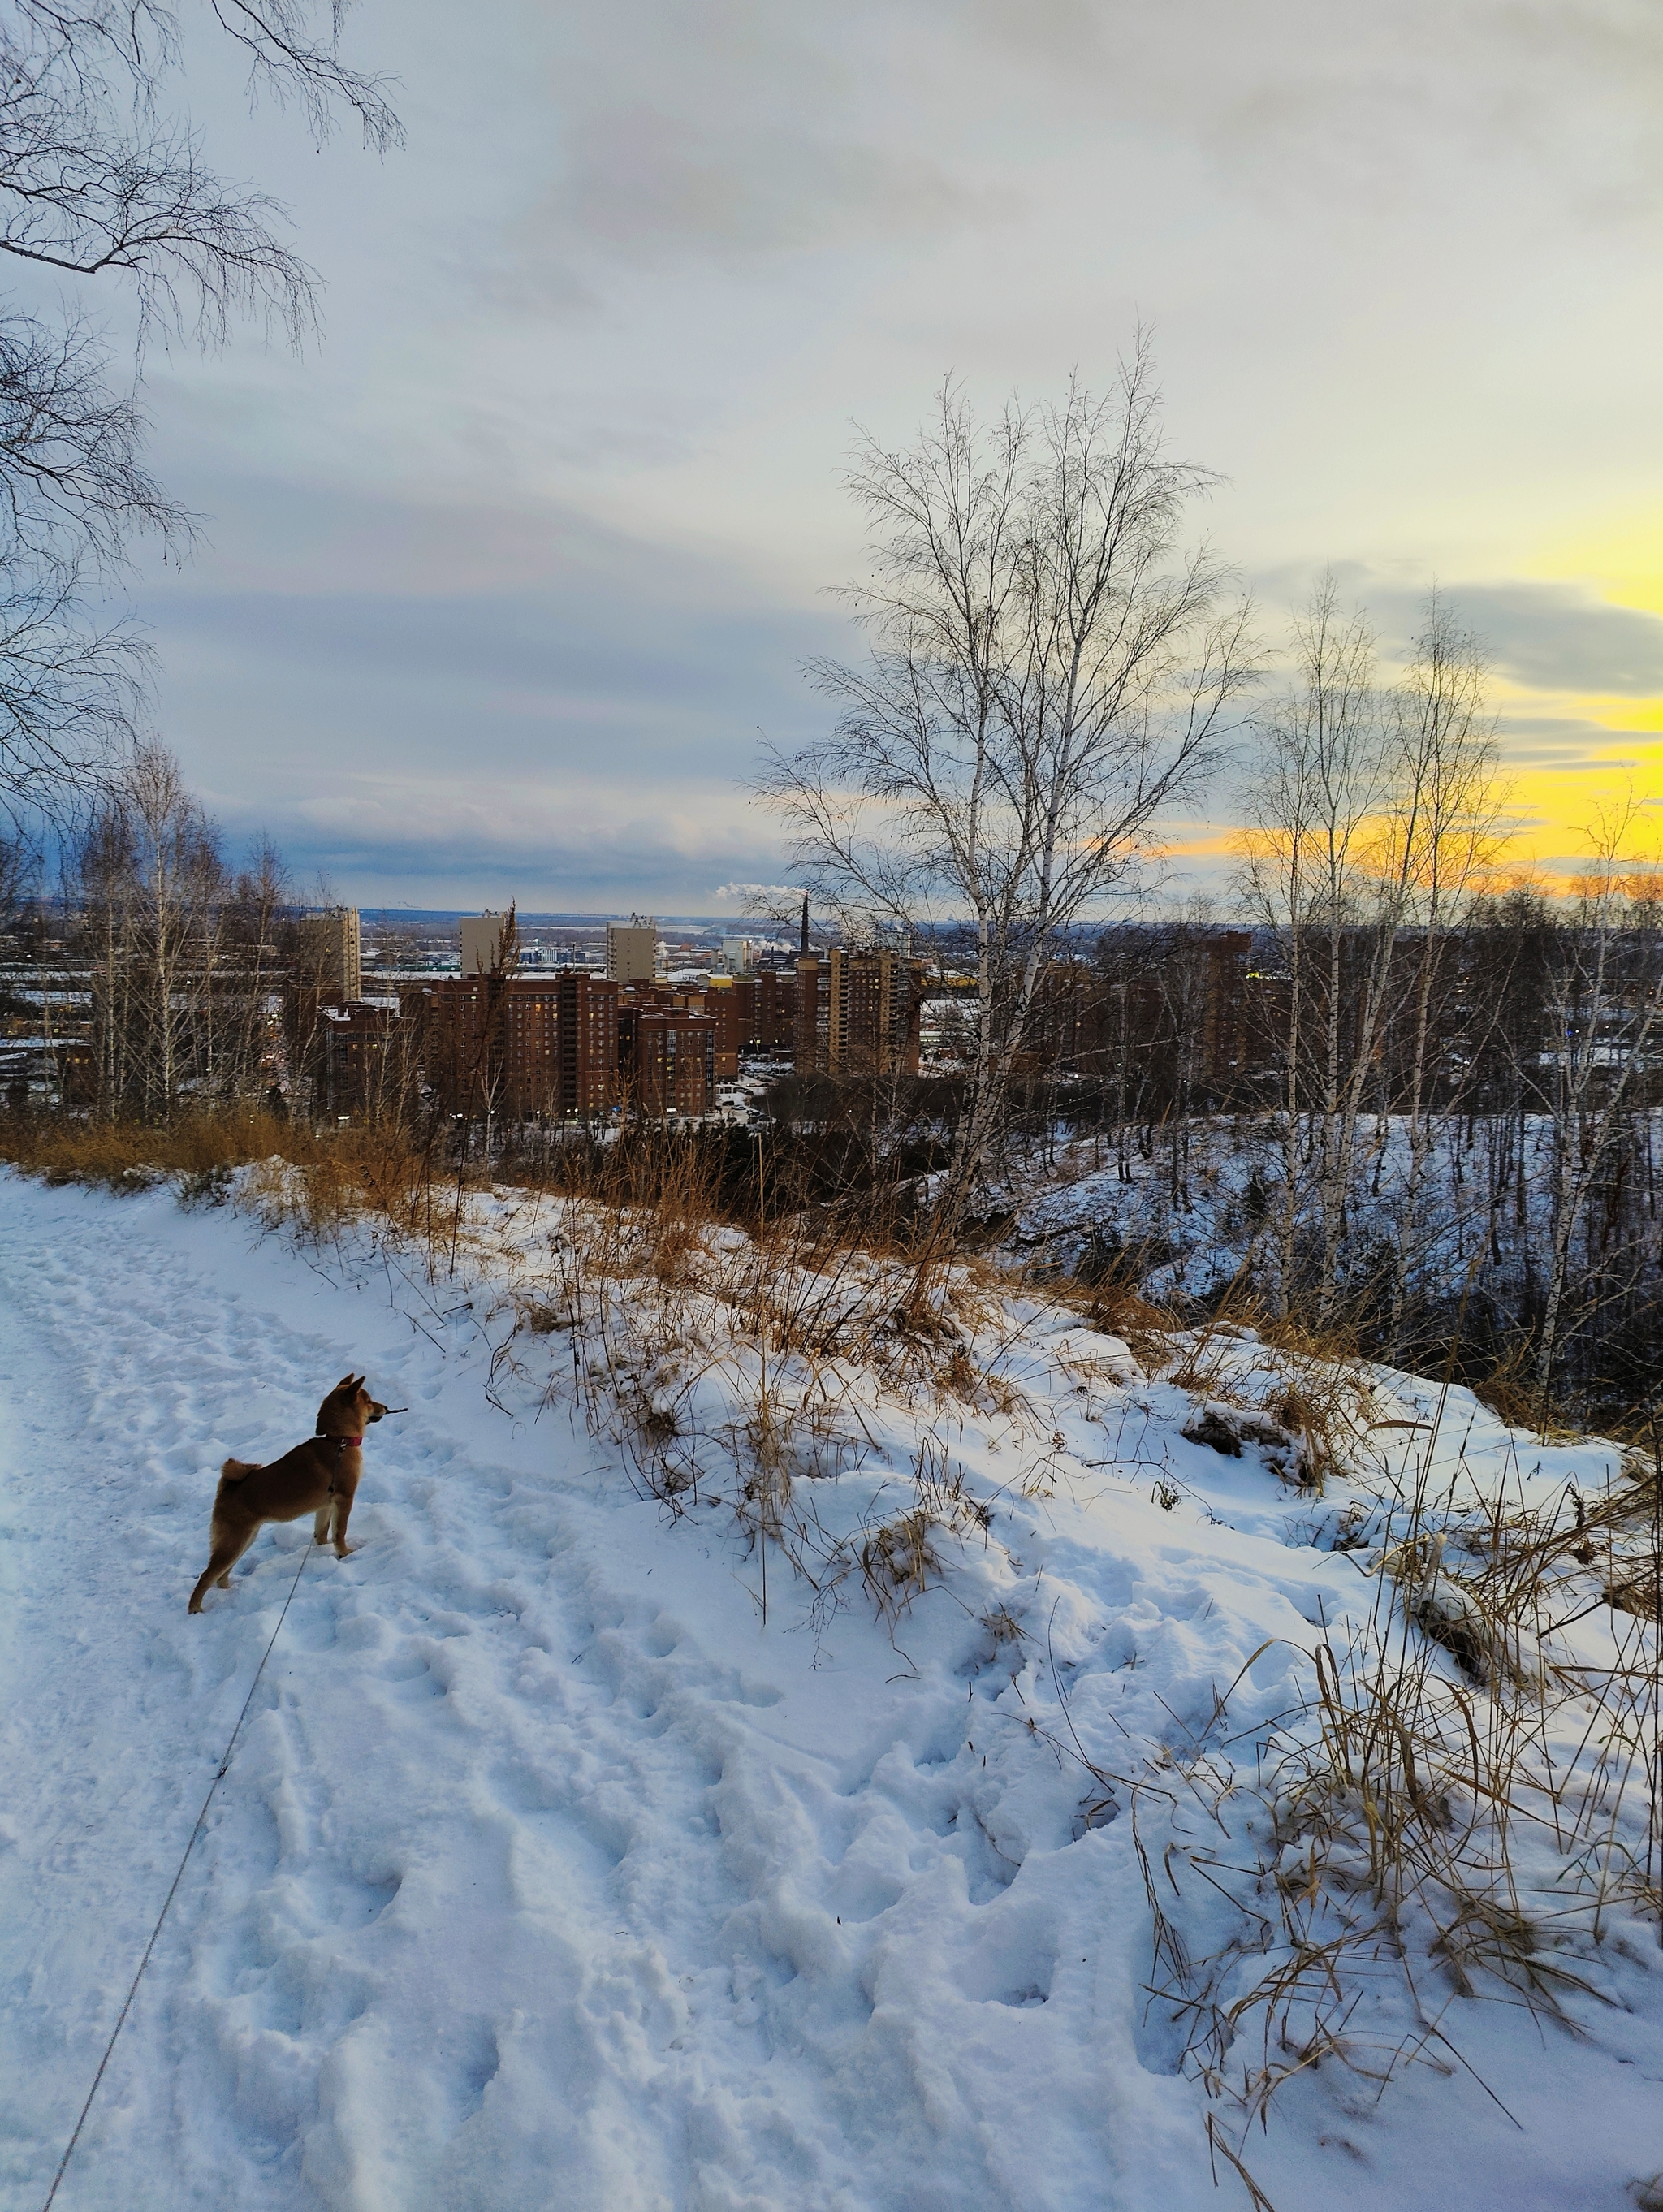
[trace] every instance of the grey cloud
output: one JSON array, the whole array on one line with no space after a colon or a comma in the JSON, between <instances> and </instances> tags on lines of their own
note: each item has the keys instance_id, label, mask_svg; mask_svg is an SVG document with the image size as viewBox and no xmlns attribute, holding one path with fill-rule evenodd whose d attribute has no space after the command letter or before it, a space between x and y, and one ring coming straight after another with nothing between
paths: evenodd
<instances>
[{"instance_id":1,"label":"grey cloud","mask_svg":"<svg viewBox=\"0 0 1663 2212\"><path fill-rule=\"evenodd\" d=\"M1501 716L1499 726L1503 738L1509 740L1509 750L1514 750L1519 743L1526 741L1549 750L1566 750L1580 754L1590 745L1610 744L1612 733L1605 726L1581 718L1554 716L1511 710Z\"/></svg>"},{"instance_id":2,"label":"grey cloud","mask_svg":"<svg viewBox=\"0 0 1663 2212\"><path fill-rule=\"evenodd\" d=\"M1450 585L1445 593L1451 605L1494 653L1499 672L1514 681L1541 690L1645 696L1663 693L1663 621L1648 613L1609 605L1568 585L1510 583ZM1424 599L1396 590L1366 592L1368 603L1399 647L1413 637ZM1598 742L1609 745L1611 733L1600 731Z\"/></svg>"},{"instance_id":3,"label":"grey cloud","mask_svg":"<svg viewBox=\"0 0 1663 2212\"><path fill-rule=\"evenodd\" d=\"M526 213L508 224L495 256L470 258L477 289L502 305L592 313L621 270L712 260L741 265L796 252L859 246L880 250L993 218L1011 204L984 189L979 164L965 162L962 132L939 127L944 58L938 43L933 70L898 82L899 51L926 32L931 11L909 0L883 9L855 0L835 11L790 10L722 0L693 11L666 9L659 0L618 0L606 9L569 14L551 31L550 110L556 120Z\"/></svg>"},{"instance_id":4,"label":"grey cloud","mask_svg":"<svg viewBox=\"0 0 1663 2212\"><path fill-rule=\"evenodd\" d=\"M1507 767L1567 774L1603 774L1636 770L1643 764L1636 758L1611 757L1602 753L1595 757L1580 757L1561 750L1522 748L1509 744L1505 747L1504 760ZM1604 733L1603 742L1609 742L1609 733Z\"/></svg>"},{"instance_id":5,"label":"grey cloud","mask_svg":"<svg viewBox=\"0 0 1663 2212\"><path fill-rule=\"evenodd\" d=\"M1491 656L1501 675L1536 691L1647 697L1663 694L1663 619L1642 611L1617 606L1570 584L1441 580L1436 587L1445 604ZM1407 661L1427 614L1428 587L1411 587L1356 562L1335 562L1333 570L1344 598L1366 609L1387 662ZM1533 717L1516 717L1516 726L1554 739L1610 746L1613 733L1596 724ZM1258 590L1268 605L1302 605L1314 582L1314 572L1285 568L1262 573Z\"/></svg>"},{"instance_id":6,"label":"grey cloud","mask_svg":"<svg viewBox=\"0 0 1663 2212\"><path fill-rule=\"evenodd\" d=\"M778 857L761 845L721 838L693 853L639 832L609 838L552 836L507 845L480 836L409 837L370 842L320 834L299 823L282 826L282 847L297 881L304 883L321 872L340 895L364 906L466 907L515 898L525 912L605 913L652 905L660 912L707 913L731 905L712 889L731 870L772 869Z\"/></svg>"},{"instance_id":7,"label":"grey cloud","mask_svg":"<svg viewBox=\"0 0 1663 2212\"><path fill-rule=\"evenodd\" d=\"M847 627L831 613L782 604L719 564L640 544L561 511L544 517L369 504L343 542L330 543L331 501L318 501L319 557L307 564L285 535L305 517L273 501L272 573L220 591L168 581L147 592L144 606L164 647L163 728L215 810L235 832L268 829L303 874L325 866L349 892L404 878L476 883L501 870L541 877L544 903L582 904L572 885L628 896L707 897L712 882L778 872L776 842L744 792L761 731L788 744L804 737L823 711L798 672L804 658L845 645ZM283 589L284 577L310 568L313 588ZM450 550L450 588L437 589L444 543Z\"/></svg>"},{"instance_id":8,"label":"grey cloud","mask_svg":"<svg viewBox=\"0 0 1663 2212\"><path fill-rule=\"evenodd\" d=\"M607 749L610 769L668 763L697 745L708 771L737 769L759 723L800 719L794 667L818 641L821 626L760 610L749 617L655 610L635 628L639 611L588 598L391 598L343 592L324 598L282 594L222 594L175 602L169 620L173 666L218 671L228 684L242 684L244 713L274 690L323 714L349 699L392 736L433 735L435 719L457 715L478 741L516 758L531 744Z\"/></svg>"},{"instance_id":9,"label":"grey cloud","mask_svg":"<svg viewBox=\"0 0 1663 2212\"><path fill-rule=\"evenodd\" d=\"M551 210L590 244L646 261L692 249L742 254L835 245L863 237L907 235L938 230L975 212L977 201L934 164L914 155L778 125L713 130L703 120L635 104L585 118L572 133Z\"/></svg>"},{"instance_id":10,"label":"grey cloud","mask_svg":"<svg viewBox=\"0 0 1663 2212\"><path fill-rule=\"evenodd\" d=\"M216 478L206 550L184 572L152 577L149 598L159 618L174 596L222 596L252 589L280 594L380 589L412 599L523 592L588 595L635 607L644 624L660 609L756 607L759 597L752 581L718 559L703 559L603 522L579 507L549 497L521 500L425 497L418 488L404 495L372 485L342 485L304 477L242 475Z\"/></svg>"},{"instance_id":11,"label":"grey cloud","mask_svg":"<svg viewBox=\"0 0 1663 2212\"><path fill-rule=\"evenodd\" d=\"M1389 0L1369 9L1337 9L1326 0L1187 0L1160 9L1133 0L1036 0L1014 12L997 0L974 0L973 15L982 38L1005 47L1013 72L1042 70L1063 103L1132 118L1152 112L1195 141L1237 186L1308 206L1314 188L1355 204L1387 189L1393 203L1451 216L1446 186L1451 165L1508 163L1555 178L1586 220L1620 217L1657 204L1663 180L1654 119L1663 93L1663 16L1617 0Z\"/></svg>"},{"instance_id":12,"label":"grey cloud","mask_svg":"<svg viewBox=\"0 0 1663 2212\"><path fill-rule=\"evenodd\" d=\"M1563 747L1521 746L1514 743L1507 743L1505 749L1505 757L1508 765L1514 767L1553 768L1563 766L1576 767L1608 764L1603 763L1594 763Z\"/></svg>"},{"instance_id":13,"label":"grey cloud","mask_svg":"<svg viewBox=\"0 0 1663 2212\"><path fill-rule=\"evenodd\" d=\"M851 249L869 280L874 258L1029 215L1029 173L1071 146L1093 162L1105 258L1116 279L1205 163L1208 192L1270 204L1279 219L1331 240L1338 221L1353 255L1410 244L1429 273L1446 267L1452 239L1517 234L1521 187L1543 208L1605 224L1663 203L1663 150L1654 122L1663 93L1663 15L1620 0L1388 0L1367 10L1312 0L1029 0L1018 9L1002 0L845 0L835 9L783 8L762 0L712 0L697 9L619 0L601 9L542 10L519 0L521 76L507 113L526 119L485 151L514 174L494 222L425 229L422 244L480 306L531 318L548 313L601 330L639 276L717 264L776 276L781 259ZM442 51L445 20L422 4L415 18ZM447 155L473 163L479 149L456 146Z\"/></svg>"}]
</instances>

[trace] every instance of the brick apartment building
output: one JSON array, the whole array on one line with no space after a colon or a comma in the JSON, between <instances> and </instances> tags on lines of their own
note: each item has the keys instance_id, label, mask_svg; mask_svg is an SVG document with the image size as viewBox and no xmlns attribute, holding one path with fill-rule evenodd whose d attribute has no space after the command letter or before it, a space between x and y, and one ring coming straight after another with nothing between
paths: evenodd
<instances>
[{"instance_id":1,"label":"brick apartment building","mask_svg":"<svg viewBox=\"0 0 1663 2212\"><path fill-rule=\"evenodd\" d=\"M400 1013L411 1027L424 1078L444 1109L453 1114L561 1116L608 1110L618 1102L618 984L603 979L570 975L460 975L400 994Z\"/></svg>"},{"instance_id":2,"label":"brick apartment building","mask_svg":"<svg viewBox=\"0 0 1663 2212\"><path fill-rule=\"evenodd\" d=\"M397 1011L361 1001L319 1011L318 1069L325 1111L333 1115L398 1111L413 1090L416 1071L408 1048L409 1034Z\"/></svg>"},{"instance_id":3,"label":"brick apartment building","mask_svg":"<svg viewBox=\"0 0 1663 2212\"><path fill-rule=\"evenodd\" d=\"M713 977L704 996L706 1011L716 1023L716 1072L718 1079L728 1079L737 1074L740 1055L792 1051L795 1042L796 977L788 971L763 970L754 974Z\"/></svg>"},{"instance_id":4,"label":"brick apartment building","mask_svg":"<svg viewBox=\"0 0 1663 2212\"><path fill-rule=\"evenodd\" d=\"M928 963L910 960L893 950L863 950L834 946L822 956L809 955L796 963L793 1043L795 1072L867 1079L919 1070L919 1031Z\"/></svg>"},{"instance_id":5,"label":"brick apartment building","mask_svg":"<svg viewBox=\"0 0 1663 2212\"><path fill-rule=\"evenodd\" d=\"M559 1112L564 1115L586 1115L611 1110L619 1097L619 1021L622 994L617 985L592 975L576 975L559 978L561 1018L558 1042L560 1063Z\"/></svg>"},{"instance_id":6,"label":"brick apartment building","mask_svg":"<svg viewBox=\"0 0 1663 2212\"><path fill-rule=\"evenodd\" d=\"M629 994L619 1014L619 1081L625 1102L637 1112L655 1119L671 1114L695 1118L713 1111L716 1103L716 1022L693 1004L660 1004L643 994ZM695 1001L701 994L688 994L683 998Z\"/></svg>"},{"instance_id":7,"label":"brick apartment building","mask_svg":"<svg viewBox=\"0 0 1663 2212\"><path fill-rule=\"evenodd\" d=\"M706 1010L706 994L646 981L628 984L583 974L470 975L442 979L401 994L400 1012L409 1025L425 1081L446 1112L480 1116L567 1118L609 1112L622 1103L649 1115L702 1116L716 1107L718 1023Z\"/></svg>"},{"instance_id":8,"label":"brick apartment building","mask_svg":"<svg viewBox=\"0 0 1663 2212\"><path fill-rule=\"evenodd\" d=\"M1252 1051L1248 1030L1260 1007L1249 975L1252 933L1226 927L1130 934L1109 964L1075 961L1053 963L1040 975L1024 1063L1029 1073L1060 1073L1112 1081L1135 1060L1138 1084L1150 1098L1174 1103L1197 1091L1223 1098L1240 1083Z\"/></svg>"}]
</instances>

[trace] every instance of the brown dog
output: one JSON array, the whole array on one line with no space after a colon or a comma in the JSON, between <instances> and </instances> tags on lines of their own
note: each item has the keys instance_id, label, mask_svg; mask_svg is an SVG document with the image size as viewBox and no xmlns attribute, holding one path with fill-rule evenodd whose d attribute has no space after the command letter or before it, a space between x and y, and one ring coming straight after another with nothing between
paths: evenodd
<instances>
[{"instance_id":1,"label":"brown dog","mask_svg":"<svg viewBox=\"0 0 1663 2212\"><path fill-rule=\"evenodd\" d=\"M321 1546L332 1532L337 1557L347 1557L346 1528L361 1469L361 1441L366 1425L380 1420L389 1409L371 1398L360 1377L348 1373L323 1401L318 1413L318 1434L268 1466L253 1465L228 1458L224 1463L212 1509L209 1560L191 1597L188 1611L198 1613L210 1583L228 1589L230 1571L265 1522L290 1520L314 1512L314 1540Z\"/></svg>"}]
</instances>

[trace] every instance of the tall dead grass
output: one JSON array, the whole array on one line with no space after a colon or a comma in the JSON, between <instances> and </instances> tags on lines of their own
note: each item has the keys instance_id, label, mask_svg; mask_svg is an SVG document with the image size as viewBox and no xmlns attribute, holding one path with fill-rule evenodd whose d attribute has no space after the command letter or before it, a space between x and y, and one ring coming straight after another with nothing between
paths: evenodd
<instances>
[{"instance_id":1,"label":"tall dead grass","mask_svg":"<svg viewBox=\"0 0 1663 2212\"><path fill-rule=\"evenodd\" d=\"M252 1170L241 1183L241 1198L267 1221L314 1243L331 1240L364 1220L385 1224L396 1236L420 1243L430 1276L455 1248L458 1228L467 1210L464 1182L446 1171L437 1152L436 1133L416 1131L395 1118L362 1120L347 1127L323 1127L238 1103L221 1110L184 1113L166 1125L36 1114L0 1117L0 1158L52 1182L81 1182L128 1194L173 1178L185 1205L222 1203L230 1196L236 1170Z\"/></svg>"},{"instance_id":2,"label":"tall dead grass","mask_svg":"<svg viewBox=\"0 0 1663 2212\"><path fill-rule=\"evenodd\" d=\"M1611 1610L1595 1531L1643 1550L1657 1520L1655 1466L1633 1468L1593 1515L1567 1496L1546 1511L1498 1498L1466 1524L1453 1528L1422 1481L1409 1499L1404 1527L1374 1561L1375 1595L1365 1620L1348 1635L1324 1632L1286 1709L1248 1725L1233 1725L1229 1692L1204 1725L1162 1751L1132 1795L1156 1948L1151 2002L1179 2032L1182 2056L1212 2098L1235 2106L1245 2130L1295 2075L1330 2062L1383 2087L1405 2064L1464 2065L1448 2014L1452 2001L1493 1997L1563 2021L1572 1998L1603 1996L1601 1946L1622 1912L1663 1923L1663 1841L1658 1820L1659 1640L1654 1623ZM1605 1662L1588 1666L1563 1646L1563 1632L1598 1607L1612 1631ZM1371 2000L1390 1981L1410 2026L1382 2036ZM1196 1896L1233 1905L1223 1942L1208 1941Z\"/></svg>"},{"instance_id":3,"label":"tall dead grass","mask_svg":"<svg viewBox=\"0 0 1663 2212\"><path fill-rule=\"evenodd\" d=\"M209 1175L276 1155L312 1162L319 1155L320 1141L311 1131L258 1108L238 1106L222 1113L183 1115L165 1127L123 1120L106 1121L36 1114L0 1115L0 1159L52 1182L82 1181L113 1188L130 1188L164 1175Z\"/></svg>"},{"instance_id":4,"label":"tall dead grass","mask_svg":"<svg viewBox=\"0 0 1663 2212\"><path fill-rule=\"evenodd\" d=\"M881 1613L889 1613L929 1577L930 1531L962 1526L958 1507L922 1452L907 1505L893 1521L866 1530L858 1548L828 1535L810 1496L813 1486L864 1461L877 1442L866 1418L881 1393L904 1401L926 1425L949 1408L980 1407L1020 1418L1023 1400L981 1340L1000 1302L986 1271L907 1247L889 1220L847 1207L804 1206L795 1190L776 1203L763 1162L749 1229L734 1226L717 1182L721 1164L695 1146L670 1139L644 1160L602 1161L588 1186L556 1200L546 1272L525 1279L525 1325L533 1332L568 1331L573 1345L572 1380L592 1430L620 1448L641 1487L679 1511L718 1498L730 1504L766 1564L771 1546L823 1601L858 1571Z\"/></svg>"},{"instance_id":5,"label":"tall dead grass","mask_svg":"<svg viewBox=\"0 0 1663 2212\"><path fill-rule=\"evenodd\" d=\"M1250 1442L1287 1483L1320 1497L1331 1477L1367 1462L1369 1437L1378 1410L1354 1332L1337 1326L1318 1333L1294 1321L1268 1316L1239 1290L1228 1297L1199 1325L1159 1306L1126 1285L1116 1285L1072 1302L1095 1328L1122 1339L1146 1376L1174 1386L1201 1402L1186 1433L1234 1457ZM1244 1343L1254 1346L1253 1358L1243 1358Z\"/></svg>"}]
</instances>

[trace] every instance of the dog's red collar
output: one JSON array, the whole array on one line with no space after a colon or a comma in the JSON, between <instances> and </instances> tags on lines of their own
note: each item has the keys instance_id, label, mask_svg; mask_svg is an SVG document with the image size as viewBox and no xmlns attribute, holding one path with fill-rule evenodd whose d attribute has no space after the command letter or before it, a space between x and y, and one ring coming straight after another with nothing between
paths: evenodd
<instances>
[{"instance_id":1,"label":"dog's red collar","mask_svg":"<svg viewBox=\"0 0 1663 2212\"><path fill-rule=\"evenodd\" d=\"M360 1447L362 1442L362 1436L344 1437L320 1435L319 1440L332 1443L338 1448Z\"/></svg>"}]
</instances>

